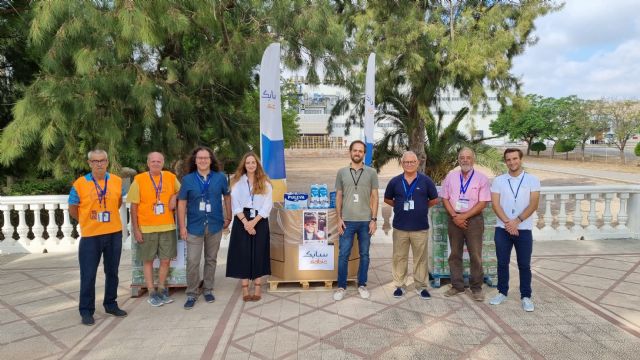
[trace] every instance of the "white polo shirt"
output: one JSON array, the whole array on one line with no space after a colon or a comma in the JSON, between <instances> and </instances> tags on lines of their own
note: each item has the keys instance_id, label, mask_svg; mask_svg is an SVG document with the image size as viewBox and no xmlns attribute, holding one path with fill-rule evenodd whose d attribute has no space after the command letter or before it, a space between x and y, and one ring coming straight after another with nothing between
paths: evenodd
<instances>
[{"instance_id":1,"label":"white polo shirt","mask_svg":"<svg viewBox=\"0 0 640 360\"><path fill-rule=\"evenodd\" d=\"M491 193L498 193L500 196L500 206L503 210L509 219L514 219L524 211L528 206L530 202L530 196L531 192L539 192L541 188L540 182L538 178L531 174L523 171L518 177L513 177L506 173L495 178L491 187ZM525 230L532 230L534 224L531 216L519 224L518 229ZM505 228L505 224L501 219L497 217L496 226L498 227Z\"/></svg>"}]
</instances>

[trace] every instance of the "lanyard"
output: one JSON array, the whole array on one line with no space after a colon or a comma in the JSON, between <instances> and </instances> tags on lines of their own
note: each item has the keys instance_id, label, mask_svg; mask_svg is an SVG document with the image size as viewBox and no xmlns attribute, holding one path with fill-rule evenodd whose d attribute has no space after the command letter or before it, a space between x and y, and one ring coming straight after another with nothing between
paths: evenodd
<instances>
[{"instance_id":1,"label":"lanyard","mask_svg":"<svg viewBox=\"0 0 640 360\"><path fill-rule=\"evenodd\" d=\"M403 175L402 177L402 182L406 198L405 199L407 200L412 199L412 195L415 190L417 186L418 180L417 182L418 178L416 175L416 178L409 187L408 191L407 188L408 183L405 179Z\"/></svg>"},{"instance_id":2,"label":"lanyard","mask_svg":"<svg viewBox=\"0 0 640 360\"><path fill-rule=\"evenodd\" d=\"M103 208L106 208L106 197L108 182L108 176L105 176L105 183L104 188L103 190L93 176L91 174L91 178L94 183L96 191L98 198L99 204L103 206Z\"/></svg>"},{"instance_id":3,"label":"lanyard","mask_svg":"<svg viewBox=\"0 0 640 360\"><path fill-rule=\"evenodd\" d=\"M461 171L460 173L460 193L461 195L465 195L467 191L475 172L475 170L472 170L472 172L469 178L466 183L465 185L463 182L463 176Z\"/></svg>"},{"instance_id":4,"label":"lanyard","mask_svg":"<svg viewBox=\"0 0 640 360\"><path fill-rule=\"evenodd\" d=\"M203 200L205 200L212 177L210 172L207 176L207 177L206 181L202 180L201 176L198 174L196 174L197 179L198 177L201 192L201 196Z\"/></svg>"},{"instance_id":5,"label":"lanyard","mask_svg":"<svg viewBox=\"0 0 640 360\"><path fill-rule=\"evenodd\" d=\"M156 184L150 172L149 171L149 175L151 179L155 191L156 197L156 202L159 203L160 203L160 194L162 190L163 182L162 171L160 174L160 178L158 186L156 186Z\"/></svg>"},{"instance_id":6,"label":"lanyard","mask_svg":"<svg viewBox=\"0 0 640 360\"><path fill-rule=\"evenodd\" d=\"M510 189L514 197L514 201L516 201L519 193L520 187L522 183L526 173L523 172L522 178L521 179L519 183L516 191L514 192L513 188L511 184L510 179L508 179L508 184L509 182Z\"/></svg>"},{"instance_id":7,"label":"lanyard","mask_svg":"<svg viewBox=\"0 0 640 360\"><path fill-rule=\"evenodd\" d=\"M361 177L364 171L364 166L362 169L356 170L352 168L350 168L350 173L355 186L356 191L357 191L357 187ZM360 173L357 179L354 177L354 171L357 175L358 171L360 171Z\"/></svg>"},{"instance_id":8,"label":"lanyard","mask_svg":"<svg viewBox=\"0 0 640 360\"><path fill-rule=\"evenodd\" d=\"M254 200L254 193L253 195L252 191L248 178L247 179L247 185L249 190L249 194L251 199L251 208L253 208Z\"/></svg>"}]
</instances>

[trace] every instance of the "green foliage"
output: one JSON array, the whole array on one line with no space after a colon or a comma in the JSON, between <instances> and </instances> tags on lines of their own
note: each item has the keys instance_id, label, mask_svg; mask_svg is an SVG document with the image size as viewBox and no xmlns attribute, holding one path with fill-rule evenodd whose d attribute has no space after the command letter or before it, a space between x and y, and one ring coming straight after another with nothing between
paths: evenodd
<instances>
[{"instance_id":1,"label":"green foliage","mask_svg":"<svg viewBox=\"0 0 640 360\"><path fill-rule=\"evenodd\" d=\"M635 147L634 150L634 154L639 157L640 157L640 142L638 142Z\"/></svg>"},{"instance_id":2,"label":"green foliage","mask_svg":"<svg viewBox=\"0 0 640 360\"><path fill-rule=\"evenodd\" d=\"M545 151L547 148L544 142L535 142L533 143L532 143L530 148L532 151L536 151L538 153L535 155L539 156L539 154L541 151Z\"/></svg>"},{"instance_id":3,"label":"green foliage","mask_svg":"<svg viewBox=\"0 0 640 360\"><path fill-rule=\"evenodd\" d=\"M328 0L311 2L291 0L272 2L248 0L230 2L174 1L169 0L112 2L60 0L33 2L33 19L30 24L29 45L42 70L13 108L14 118L0 135L0 165L11 166L28 154L36 163L34 168L59 176L85 169L85 152L97 147L107 150L113 172L125 165L136 169L144 165L146 153L155 150L164 151L168 164L181 159L197 144L209 145L221 154L222 160L235 159L258 144L258 105L256 72L264 50L272 41L282 42L284 62L293 68L306 64L312 73L321 64L331 73L336 73L346 37L338 13L343 5ZM284 111L285 142L296 136L295 118L290 111Z\"/></svg>"},{"instance_id":4,"label":"green foliage","mask_svg":"<svg viewBox=\"0 0 640 360\"><path fill-rule=\"evenodd\" d=\"M12 196L35 195L44 195L65 194L69 194L73 181L73 180L67 177L60 179L53 179L49 178L45 179L23 179L12 185L9 189L5 188L1 191L2 195Z\"/></svg>"},{"instance_id":5,"label":"green foliage","mask_svg":"<svg viewBox=\"0 0 640 360\"><path fill-rule=\"evenodd\" d=\"M560 139L562 140L557 141L554 146L557 152L566 153L574 150L576 146L575 142L569 139Z\"/></svg>"}]
</instances>

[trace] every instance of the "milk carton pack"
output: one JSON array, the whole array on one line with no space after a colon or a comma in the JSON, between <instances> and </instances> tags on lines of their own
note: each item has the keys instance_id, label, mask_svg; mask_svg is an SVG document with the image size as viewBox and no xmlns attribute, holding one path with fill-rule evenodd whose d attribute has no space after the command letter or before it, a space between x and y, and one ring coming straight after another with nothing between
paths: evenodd
<instances>
[{"instance_id":1,"label":"milk carton pack","mask_svg":"<svg viewBox=\"0 0 640 360\"><path fill-rule=\"evenodd\" d=\"M330 204L329 193L327 184L321 184L319 187L319 200L320 208L325 209L329 208Z\"/></svg>"},{"instance_id":2,"label":"milk carton pack","mask_svg":"<svg viewBox=\"0 0 640 360\"><path fill-rule=\"evenodd\" d=\"M309 195L305 193L293 192L288 192L284 194L284 209L295 210L306 209Z\"/></svg>"},{"instance_id":3,"label":"milk carton pack","mask_svg":"<svg viewBox=\"0 0 640 360\"><path fill-rule=\"evenodd\" d=\"M310 188L309 204L309 208L312 209L316 209L320 208L319 195L320 189L320 185L316 184L312 184Z\"/></svg>"}]
</instances>

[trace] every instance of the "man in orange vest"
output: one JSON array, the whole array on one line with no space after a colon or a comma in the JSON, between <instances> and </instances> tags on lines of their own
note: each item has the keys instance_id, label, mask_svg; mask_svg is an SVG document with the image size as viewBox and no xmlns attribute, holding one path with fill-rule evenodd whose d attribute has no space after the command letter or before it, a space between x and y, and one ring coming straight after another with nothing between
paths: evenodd
<instances>
[{"instance_id":1,"label":"man in orange vest","mask_svg":"<svg viewBox=\"0 0 640 360\"><path fill-rule=\"evenodd\" d=\"M164 165L164 155L158 152L150 152L147 157L147 165L150 171L139 174L135 177L127 195L127 202L131 203L131 215L132 231L135 239L139 246L138 256L143 263L144 278L149 292L148 303L155 307L173 302L165 286L171 259L177 257L177 239L174 212L176 205L176 195L181 185L173 173L162 170ZM158 274L158 290L155 292L153 277L153 262L156 256L160 259Z\"/></svg>"},{"instance_id":2,"label":"man in orange vest","mask_svg":"<svg viewBox=\"0 0 640 360\"><path fill-rule=\"evenodd\" d=\"M105 276L105 284L103 305L106 313L118 317L124 317L128 314L117 306L117 290L119 281L118 272L122 248L122 224L119 211L122 204L122 197L125 192L123 188L121 178L107 172L108 163L107 154L104 150L94 150L88 153L88 163L92 172L77 179L73 184L69 198L69 214L79 222L81 237L79 245L80 284L79 305L79 311L84 325L92 326L95 322L93 315L95 311L95 283L98 266L102 256Z\"/></svg>"}]
</instances>

